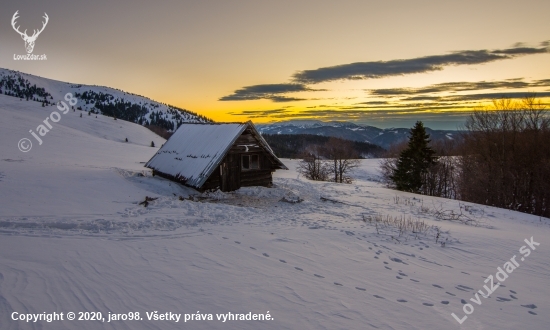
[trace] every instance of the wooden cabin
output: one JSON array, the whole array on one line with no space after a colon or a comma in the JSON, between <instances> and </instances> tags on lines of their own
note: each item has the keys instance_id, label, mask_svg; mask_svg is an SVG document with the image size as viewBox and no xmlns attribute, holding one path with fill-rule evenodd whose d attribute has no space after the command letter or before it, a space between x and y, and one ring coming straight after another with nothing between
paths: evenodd
<instances>
[{"instance_id":1,"label":"wooden cabin","mask_svg":"<svg viewBox=\"0 0 550 330\"><path fill-rule=\"evenodd\" d=\"M278 169L288 169L275 155L267 143L258 132L252 122L242 123L190 123L182 124L178 129L149 161L145 166L153 170L154 175L158 175L194 188L200 191L212 189L219 189L226 192L235 190L245 186L270 186L273 180L272 173Z\"/></svg>"}]
</instances>

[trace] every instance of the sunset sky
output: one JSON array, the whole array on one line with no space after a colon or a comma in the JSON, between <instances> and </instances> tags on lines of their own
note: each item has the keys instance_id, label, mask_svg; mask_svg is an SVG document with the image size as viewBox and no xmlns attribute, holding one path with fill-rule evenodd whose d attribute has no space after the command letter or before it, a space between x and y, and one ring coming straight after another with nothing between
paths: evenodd
<instances>
[{"instance_id":1,"label":"sunset sky","mask_svg":"<svg viewBox=\"0 0 550 330\"><path fill-rule=\"evenodd\" d=\"M498 96L521 97L527 92L537 92L540 97L550 97L550 0L404 1L341 1L307 0L250 1L240 0L100 1L9 1L3 4L0 14L0 67L16 70L58 80L117 88L194 111L219 121L242 121L250 119L257 123L296 119L343 120L383 127L410 127L417 120L423 120L428 127L454 129L463 122L466 113ZM19 10L17 24L29 31L41 28L44 12L49 16L49 23L37 40L33 55L47 54L47 61L16 61L13 54L25 54L24 42L11 26L12 15Z\"/></svg>"}]
</instances>

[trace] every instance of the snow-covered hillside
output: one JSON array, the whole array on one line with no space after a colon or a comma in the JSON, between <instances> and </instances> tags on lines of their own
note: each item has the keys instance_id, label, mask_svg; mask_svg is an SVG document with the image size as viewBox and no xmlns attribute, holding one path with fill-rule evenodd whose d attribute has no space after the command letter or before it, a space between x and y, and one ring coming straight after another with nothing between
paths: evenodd
<instances>
[{"instance_id":1,"label":"snow-covered hillside","mask_svg":"<svg viewBox=\"0 0 550 330\"><path fill-rule=\"evenodd\" d=\"M65 95L70 92L78 101L73 107L86 111L91 111L145 125L147 124L160 126L172 131L185 122L206 122L210 120L202 116L184 109L177 108L169 105L157 102L142 96L103 86L92 86L59 81L36 76L16 71L0 68L0 90L3 94L26 100L38 102L53 107L60 101L65 101Z\"/></svg>"},{"instance_id":2,"label":"snow-covered hillside","mask_svg":"<svg viewBox=\"0 0 550 330\"><path fill-rule=\"evenodd\" d=\"M496 208L393 191L378 182L377 160L363 160L353 185L306 181L296 173L297 160L283 160L290 170L276 172L274 188L250 187L231 193L203 194L152 175L142 165L154 155L163 140L139 125L102 116L80 116L80 110L66 112L42 138L41 146L31 134L55 109L0 94L0 304L0 329L401 329L547 329L549 322L550 227L547 219ZM499 268L510 271L510 259L514 257L518 265L487 299L481 295L489 275L496 286ZM25 322L17 319L28 314L43 315L64 312L64 321ZM105 321L67 321L68 312L100 312ZM272 317L272 321L222 320L230 314L250 313ZM139 320L109 320L109 314L139 312ZM179 322L167 320L148 320L151 314L180 313ZM400 219L419 225L415 233L394 226ZM30 152L21 152L17 145L23 137L34 143ZM190 318L213 316L213 320L184 320ZM524 239L532 239L539 244L530 248ZM528 257L518 251L523 247L531 251ZM138 204L150 196L148 207ZM451 314L464 321L461 326Z\"/></svg>"}]
</instances>

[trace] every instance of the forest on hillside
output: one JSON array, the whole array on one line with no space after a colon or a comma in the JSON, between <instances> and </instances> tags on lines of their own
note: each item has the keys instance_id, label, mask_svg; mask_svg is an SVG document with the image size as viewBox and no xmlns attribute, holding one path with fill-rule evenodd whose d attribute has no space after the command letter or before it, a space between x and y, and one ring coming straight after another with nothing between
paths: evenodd
<instances>
[{"instance_id":1,"label":"forest on hillside","mask_svg":"<svg viewBox=\"0 0 550 330\"><path fill-rule=\"evenodd\" d=\"M319 145L324 145L329 141L330 137L326 136L303 134L264 134L262 135L278 157L285 158L299 158L305 154L312 146ZM381 156L385 150L381 147L370 143L364 142L352 141L335 138L343 143L350 141L356 154L358 154L360 158L375 158Z\"/></svg>"}]
</instances>

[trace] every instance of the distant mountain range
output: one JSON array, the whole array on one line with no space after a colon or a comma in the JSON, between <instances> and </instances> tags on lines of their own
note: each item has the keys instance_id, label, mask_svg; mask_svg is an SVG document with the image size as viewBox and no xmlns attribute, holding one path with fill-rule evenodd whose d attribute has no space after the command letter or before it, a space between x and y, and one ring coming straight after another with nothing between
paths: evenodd
<instances>
[{"instance_id":1,"label":"distant mountain range","mask_svg":"<svg viewBox=\"0 0 550 330\"><path fill-rule=\"evenodd\" d=\"M336 137L349 140L372 143L380 146L386 148L393 144L399 143L408 139L410 128L391 128L383 129L371 126L354 124L349 122L325 122L313 120L292 120L290 121L281 122L270 124L257 124L258 130L263 134L306 134ZM427 133L430 134L432 140L447 139L455 139L459 135L458 131L444 130L434 130L426 128Z\"/></svg>"},{"instance_id":2,"label":"distant mountain range","mask_svg":"<svg viewBox=\"0 0 550 330\"><path fill-rule=\"evenodd\" d=\"M182 123L191 122L211 122L208 118L185 109L154 101L149 98L108 87L77 84L53 80L11 70L0 68L0 94L16 97L22 100L40 102L44 106L55 106L58 102L63 101L66 94L70 92L79 101L73 106L77 109L109 116L143 125L149 125L161 127L173 133Z\"/></svg>"}]
</instances>

